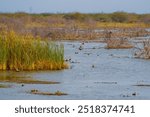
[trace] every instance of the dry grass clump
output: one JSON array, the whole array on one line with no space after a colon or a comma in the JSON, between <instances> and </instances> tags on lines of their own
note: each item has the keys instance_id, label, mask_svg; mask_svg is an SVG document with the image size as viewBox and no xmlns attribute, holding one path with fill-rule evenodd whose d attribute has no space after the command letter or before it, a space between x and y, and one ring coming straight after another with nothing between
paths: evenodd
<instances>
[{"instance_id":1,"label":"dry grass clump","mask_svg":"<svg viewBox=\"0 0 150 117\"><path fill-rule=\"evenodd\" d=\"M64 49L63 45L56 45L56 44L51 42L51 43L45 41L41 41L41 39L37 37L37 38L34 37L30 35L18 35L12 31L8 32L1 32L0 35L0 70L17 70L15 71L24 70L59 70L67 67L67 66L64 62Z\"/></svg>"},{"instance_id":2,"label":"dry grass clump","mask_svg":"<svg viewBox=\"0 0 150 117\"><path fill-rule=\"evenodd\" d=\"M134 54L136 58L149 59L150 59L150 39L147 40L142 42L142 46L144 47L140 48L136 48L139 49L134 53L136 54Z\"/></svg>"},{"instance_id":3,"label":"dry grass clump","mask_svg":"<svg viewBox=\"0 0 150 117\"><path fill-rule=\"evenodd\" d=\"M111 38L107 40L106 41L107 45L106 48L109 49L126 49L133 48L133 45L129 43L127 39L122 38L118 38L114 39L115 38Z\"/></svg>"}]
</instances>

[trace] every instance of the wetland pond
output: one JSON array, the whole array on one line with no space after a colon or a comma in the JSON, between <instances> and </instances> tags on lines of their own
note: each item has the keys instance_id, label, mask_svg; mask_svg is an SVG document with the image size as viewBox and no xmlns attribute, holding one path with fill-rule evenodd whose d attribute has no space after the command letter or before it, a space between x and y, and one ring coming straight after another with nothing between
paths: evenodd
<instances>
[{"instance_id":1,"label":"wetland pond","mask_svg":"<svg viewBox=\"0 0 150 117\"><path fill-rule=\"evenodd\" d=\"M64 41L65 51L65 59L68 63L71 68L63 70L57 71L43 71L21 72L11 72L13 71L0 72L0 99L27 100L37 99L42 100L54 100L58 99L62 100L67 99L90 99L88 100L95 99L120 99L124 100L133 99L150 99L150 92L149 94L150 86L150 60L146 60L133 58L133 53L134 49L105 49L105 43L89 42L81 43L83 42L74 42ZM43 91L43 95L39 93Z\"/></svg>"}]
</instances>

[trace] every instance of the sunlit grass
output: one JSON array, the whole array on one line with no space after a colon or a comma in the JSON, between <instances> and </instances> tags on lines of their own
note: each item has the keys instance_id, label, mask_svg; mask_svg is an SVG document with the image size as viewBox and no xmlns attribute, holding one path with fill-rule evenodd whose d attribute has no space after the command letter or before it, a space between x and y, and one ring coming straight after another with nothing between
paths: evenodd
<instances>
[{"instance_id":1,"label":"sunlit grass","mask_svg":"<svg viewBox=\"0 0 150 117\"><path fill-rule=\"evenodd\" d=\"M24 70L59 70L67 67L67 66L64 62L64 47L62 44L58 45L52 42L40 41L42 40L38 37L39 38L34 38L33 36L29 35L18 35L12 31L10 32L1 32L0 35L0 70L17 70L15 71Z\"/></svg>"},{"instance_id":2,"label":"sunlit grass","mask_svg":"<svg viewBox=\"0 0 150 117\"><path fill-rule=\"evenodd\" d=\"M149 25L142 23L122 23L110 22L100 23L102 22L97 22L96 26L102 28L145 28L150 26L150 25Z\"/></svg>"}]
</instances>

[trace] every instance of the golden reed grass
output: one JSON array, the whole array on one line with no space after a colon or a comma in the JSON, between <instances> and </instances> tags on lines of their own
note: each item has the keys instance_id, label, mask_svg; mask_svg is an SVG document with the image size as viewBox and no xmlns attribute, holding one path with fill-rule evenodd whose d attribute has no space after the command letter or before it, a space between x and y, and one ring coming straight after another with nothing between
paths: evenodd
<instances>
[{"instance_id":1,"label":"golden reed grass","mask_svg":"<svg viewBox=\"0 0 150 117\"><path fill-rule=\"evenodd\" d=\"M0 70L14 70L18 71L23 70L58 70L62 69L67 68L67 64L65 63L64 62L64 46L61 44L58 45L52 42L42 41L40 37L38 37L36 38L31 35L18 35L12 31L8 32L1 32L0 35Z\"/></svg>"}]
</instances>

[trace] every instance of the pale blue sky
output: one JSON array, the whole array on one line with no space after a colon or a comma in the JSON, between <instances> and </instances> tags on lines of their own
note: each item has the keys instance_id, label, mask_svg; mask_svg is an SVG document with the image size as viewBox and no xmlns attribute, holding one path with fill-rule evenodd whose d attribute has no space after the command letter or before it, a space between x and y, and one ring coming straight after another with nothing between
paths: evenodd
<instances>
[{"instance_id":1,"label":"pale blue sky","mask_svg":"<svg viewBox=\"0 0 150 117\"><path fill-rule=\"evenodd\" d=\"M76 12L93 13L98 13L102 12L109 13L117 11L121 11L139 13L150 13L150 0L0 0L0 12L27 12L38 13L42 13L46 12L55 13L60 12L58 13L69 12Z\"/></svg>"}]
</instances>

